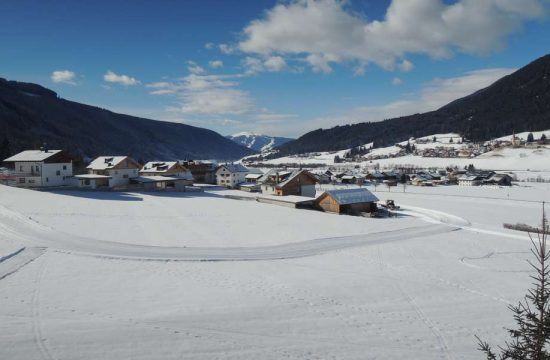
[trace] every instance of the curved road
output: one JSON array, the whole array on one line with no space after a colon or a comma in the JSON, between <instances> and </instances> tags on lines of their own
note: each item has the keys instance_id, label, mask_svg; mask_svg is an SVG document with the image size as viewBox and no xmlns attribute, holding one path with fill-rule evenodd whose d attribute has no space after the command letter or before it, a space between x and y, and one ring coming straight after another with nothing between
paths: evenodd
<instances>
[{"instance_id":1,"label":"curved road","mask_svg":"<svg viewBox=\"0 0 550 360\"><path fill-rule=\"evenodd\" d=\"M451 232L460 228L440 224L433 224L396 230L351 236L317 239L271 246L255 247L202 248L198 247L163 247L126 244L78 237L56 231L40 224L25 216L0 206L0 236L10 237L28 247L34 247L47 248L61 252L85 254L93 256L142 260L210 261L272 260L312 256L342 249L399 241Z\"/></svg>"}]
</instances>

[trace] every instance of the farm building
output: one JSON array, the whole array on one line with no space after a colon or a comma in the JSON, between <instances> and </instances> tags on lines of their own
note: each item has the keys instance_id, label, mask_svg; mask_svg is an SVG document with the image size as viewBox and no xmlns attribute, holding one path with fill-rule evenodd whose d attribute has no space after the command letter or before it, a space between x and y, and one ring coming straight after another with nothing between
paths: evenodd
<instances>
[{"instance_id":1,"label":"farm building","mask_svg":"<svg viewBox=\"0 0 550 360\"><path fill-rule=\"evenodd\" d=\"M166 190L185 191L185 186L193 182L187 178L176 176L169 176L149 175L147 176L141 176L131 179L130 182L132 184L137 184L145 190L152 191L162 190Z\"/></svg>"},{"instance_id":2,"label":"farm building","mask_svg":"<svg viewBox=\"0 0 550 360\"><path fill-rule=\"evenodd\" d=\"M490 185L507 186L511 186L512 184L512 178L510 175L506 174L494 174L486 180L485 179L484 184Z\"/></svg>"},{"instance_id":3,"label":"farm building","mask_svg":"<svg viewBox=\"0 0 550 360\"><path fill-rule=\"evenodd\" d=\"M260 181L261 181L262 194L282 196L293 195L311 197L315 197L315 185L318 181L316 177L313 174L306 170L296 170L291 172L283 171L271 171L265 174Z\"/></svg>"},{"instance_id":4,"label":"farm building","mask_svg":"<svg viewBox=\"0 0 550 360\"><path fill-rule=\"evenodd\" d=\"M363 176L356 175L350 174L348 174L341 177L341 183L344 184L358 184L360 185L364 183L365 179Z\"/></svg>"},{"instance_id":5,"label":"farm building","mask_svg":"<svg viewBox=\"0 0 550 360\"><path fill-rule=\"evenodd\" d=\"M23 187L47 187L68 185L73 174L72 158L67 154L61 150L52 150L44 149L42 150L27 150L5 159L4 162L14 164L14 171L12 174L16 179L16 185Z\"/></svg>"},{"instance_id":6,"label":"farm building","mask_svg":"<svg viewBox=\"0 0 550 360\"><path fill-rule=\"evenodd\" d=\"M352 189L327 190L321 196L316 199L315 204L317 208L325 212L342 213L348 213L371 212L376 211L378 198L368 190L364 188L356 188Z\"/></svg>"}]
</instances>

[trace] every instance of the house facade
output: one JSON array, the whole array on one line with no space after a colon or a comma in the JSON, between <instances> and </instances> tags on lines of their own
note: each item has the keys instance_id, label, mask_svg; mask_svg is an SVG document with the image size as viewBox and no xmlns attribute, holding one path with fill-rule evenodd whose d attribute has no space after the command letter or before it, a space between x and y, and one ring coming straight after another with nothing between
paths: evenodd
<instances>
[{"instance_id":1,"label":"house facade","mask_svg":"<svg viewBox=\"0 0 550 360\"><path fill-rule=\"evenodd\" d=\"M27 150L8 158L3 161L7 163L13 163L14 167L14 175L16 185L22 187L52 187L69 185L73 175L73 167L72 158L67 154L61 150L51 150L46 149L42 150Z\"/></svg>"},{"instance_id":2,"label":"house facade","mask_svg":"<svg viewBox=\"0 0 550 360\"><path fill-rule=\"evenodd\" d=\"M127 156L100 156L92 161L87 168L89 174L75 176L79 181L79 186L94 188L101 186L106 186L110 188L127 186L132 178L138 177L141 167L139 163L133 159Z\"/></svg>"},{"instance_id":3,"label":"house facade","mask_svg":"<svg viewBox=\"0 0 550 360\"><path fill-rule=\"evenodd\" d=\"M194 182L198 183L211 184L216 184L216 163L209 161L180 161L180 163L189 170L192 174Z\"/></svg>"},{"instance_id":4,"label":"house facade","mask_svg":"<svg viewBox=\"0 0 550 360\"><path fill-rule=\"evenodd\" d=\"M216 181L217 185L222 186L229 188L238 188L240 184L246 182L246 175L250 172L247 168L240 164L226 164L219 166L216 172Z\"/></svg>"}]
</instances>

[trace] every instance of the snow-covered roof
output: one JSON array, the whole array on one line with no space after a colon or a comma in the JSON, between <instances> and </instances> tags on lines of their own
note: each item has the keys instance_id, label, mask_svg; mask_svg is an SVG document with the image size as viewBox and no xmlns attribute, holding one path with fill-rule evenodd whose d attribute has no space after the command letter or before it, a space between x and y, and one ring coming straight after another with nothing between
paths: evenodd
<instances>
[{"instance_id":1,"label":"snow-covered roof","mask_svg":"<svg viewBox=\"0 0 550 360\"><path fill-rule=\"evenodd\" d=\"M143 172L156 172L161 173L166 172L176 165L178 163L175 161L153 161L146 163L140 171Z\"/></svg>"},{"instance_id":2,"label":"snow-covered roof","mask_svg":"<svg viewBox=\"0 0 550 360\"><path fill-rule=\"evenodd\" d=\"M315 177L306 170L295 170L283 181L278 184L277 185L278 188L284 186L302 173L306 173L311 175L315 180L317 180ZM282 173L283 172L278 173L281 175ZM287 175L286 172L285 175Z\"/></svg>"},{"instance_id":3,"label":"snow-covered roof","mask_svg":"<svg viewBox=\"0 0 550 360\"><path fill-rule=\"evenodd\" d=\"M472 181L479 180L480 177L476 175L464 175L457 179L460 181Z\"/></svg>"},{"instance_id":4,"label":"snow-covered roof","mask_svg":"<svg viewBox=\"0 0 550 360\"><path fill-rule=\"evenodd\" d=\"M371 202L375 202L379 200L375 195L365 188L357 188L355 189L348 189L328 190L325 192L337 201L340 205L344 205L358 203Z\"/></svg>"},{"instance_id":5,"label":"snow-covered roof","mask_svg":"<svg viewBox=\"0 0 550 360\"><path fill-rule=\"evenodd\" d=\"M155 176L141 176L131 179L138 182L143 183L161 182L170 181L176 181L187 180L187 179L183 177L179 177L163 176L157 175Z\"/></svg>"},{"instance_id":6,"label":"snow-covered roof","mask_svg":"<svg viewBox=\"0 0 550 360\"><path fill-rule=\"evenodd\" d=\"M63 150L49 150L45 151L41 150L27 150L19 153L8 158L3 161L8 162L15 162L38 161L43 161L61 152Z\"/></svg>"},{"instance_id":7,"label":"snow-covered roof","mask_svg":"<svg viewBox=\"0 0 550 360\"><path fill-rule=\"evenodd\" d=\"M257 179L263 176L263 174L251 173L252 174L248 174L244 177L247 179Z\"/></svg>"},{"instance_id":8,"label":"snow-covered roof","mask_svg":"<svg viewBox=\"0 0 550 360\"><path fill-rule=\"evenodd\" d=\"M114 167L127 158L127 156L100 156L93 160L87 167L87 169L96 170L103 170L110 169Z\"/></svg>"},{"instance_id":9,"label":"snow-covered roof","mask_svg":"<svg viewBox=\"0 0 550 360\"><path fill-rule=\"evenodd\" d=\"M226 168L229 172L233 173L240 172L247 172L248 174L249 170L246 167L241 164L224 164L220 166Z\"/></svg>"},{"instance_id":10,"label":"snow-covered roof","mask_svg":"<svg viewBox=\"0 0 550 360\"><path fill-rule=\"evenodd\" d=\"M354 175L346 175L342 176L342 179L345 180L351 180L356 178L356 176Z\"/></svg>"},{"instance_id":11,"label":"snow-covered roof","mask_svg":"<svg viewBox=\"0 0 550 360\"><path fill-rule=\"evenodd\" d=\"M112 177L110 176L94 174L81 174L79 175L75 175L74 177L78 179L109 179Z\"/></svg>"}]
</instances>

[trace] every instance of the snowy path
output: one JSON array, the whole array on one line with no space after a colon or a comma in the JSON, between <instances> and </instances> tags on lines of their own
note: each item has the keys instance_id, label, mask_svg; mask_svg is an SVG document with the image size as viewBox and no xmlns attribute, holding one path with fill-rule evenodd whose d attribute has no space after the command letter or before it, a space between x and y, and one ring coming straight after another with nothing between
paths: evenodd
<instances>
[{"instance_id":1,"label":"snowy path","mask_svg":"<svg viewBox=\"0 0 550 360\"><path fill-rule=\"evenodd\" d=\"M1 280L13 274L26 265L33 261L44 253L47 250L44 248L38 248L22 248L7 256L0 258L0 280Z\"/></svg>"},{"instance_id":2,"label":"snowy path","mask_svg":"<svg viewBox=\"0 0 550 360\"><path fill-rule=\"evenodd\" d=\"M169 247L151 246L114 242L81 237L61 232L37 222L33 219L4 206L0 206L0 235L17 239L21 243L29 246L47 248L66 253L77 253L110 258L129 258L137 260L218 261L270 260L306 257L354 247L379 244L446 233L457 230L457 228L439 224L424 225L351 236L331 237L295 242L291 242L268 246L244 247Z\"/></svg>"}]
</instances>

